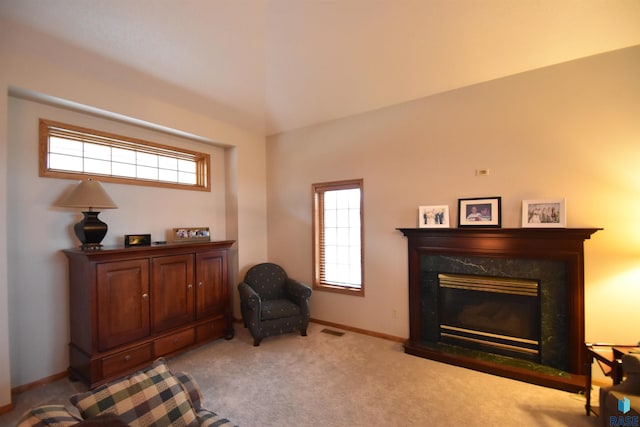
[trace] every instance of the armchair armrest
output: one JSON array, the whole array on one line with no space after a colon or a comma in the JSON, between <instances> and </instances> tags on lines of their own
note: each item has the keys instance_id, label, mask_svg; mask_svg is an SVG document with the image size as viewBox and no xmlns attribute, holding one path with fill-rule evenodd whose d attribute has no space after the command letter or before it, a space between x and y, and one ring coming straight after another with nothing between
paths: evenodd
<instances>
[{"instance_id":1,"label":"armchair armrest","mask_svg":"<svg viewBox=\"0 0 640 427\"><path fill-rule=\"evenodd\" d=\"M292 296L296 298L307 299L311 296L312 292L311 288L307 285L297 280L291 278L287 278L285 284L285 288L287 293Z\"/></svg>"},{"instance_id":2,"label":"armchair armrest","mask_svg":"<svg viewBox=\"0 0 640 427\"><path fill-rule=\"evenodd\" d=\"M254 310L260 311L261 301L260 297L246 282L241 282L238 286L239 296L240 294L240 300L250 308Z\"/></svg>"}]
</instances>

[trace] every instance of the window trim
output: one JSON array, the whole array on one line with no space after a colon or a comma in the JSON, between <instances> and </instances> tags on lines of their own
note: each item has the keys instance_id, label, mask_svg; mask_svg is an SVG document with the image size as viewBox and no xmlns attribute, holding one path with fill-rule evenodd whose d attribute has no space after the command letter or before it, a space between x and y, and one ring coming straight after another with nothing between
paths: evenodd
<instances>
[{"instance_id":1,"label":"window trim","mask_svg":"<svg viewBox=\"0 0 640 427\"><path fill-rule=\"evenodd\" d=\"M39 122L39 176L46 177L68 179L77 179L96 178L103 182L178 189L211 192L211 176L210 172L211 162L209 154L147 141L139 139L86 128L41 118ZM196 184L185 184L131 177L123 177L108 175L67 171L48 168L49 137L55 134L66 132L83 134L87 136L86 140L113 147L135 149L142 152L192 160L196 162ZM109 143L110 139L114 144Z\"/></svg>"},{"instance_id":2,"label":"window trim","mask_svg":"<svg viewBox=\"0 0 640 427\"><path fill-rule=\"evenodd\" d=\"M364 239L364 198L363 179L346 180L312 184L312 202L313 222L312 226L313 232L313 289L318 290L364 297L365 292L364 251L365 244ZM359 288L326 283L322 283L320 278L321 274L321 233L323 221L322 213L323 215L322 204L318 196L326 191L338 190L355 189L360 189L360 269L361 283Z\"/></svg>"}]
</instances>

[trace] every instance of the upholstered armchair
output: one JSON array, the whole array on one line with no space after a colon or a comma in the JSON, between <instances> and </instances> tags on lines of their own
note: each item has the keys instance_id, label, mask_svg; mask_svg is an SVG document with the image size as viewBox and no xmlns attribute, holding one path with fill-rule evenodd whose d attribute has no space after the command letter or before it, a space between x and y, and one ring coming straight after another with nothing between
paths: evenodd
<instances>
[{"instance_id":1,"label":"upholstered armchair","mask_svg":"<svg viewBox=\"0 0 640 427\"><path fill-rule=\"evenodd\" d=\"M300 331L302 336L306 336L310 316L308 300L312 292L310 287L298 281L288 277L284 269L274 263L263 263L252 267L248 270L243 281L238 285L244 326L248 328L254 340L254 346L258 346L263 338L296 331Z\"/></svg>"},{"instance_id":2,"label":"upholstered armchair","mask_svg":"<svg viewBox=\"0 0 640 427\"><path fill-rule=\"evenodd\" d=\"M635 417L636 426L640 410L640 354L633 353L624 355L622 359L622 366L626 379L620 383L609 387L600 388L600 420L602 426L621 425L631 425L620 422L620 416L624 420L628 417Z\"/></svg>"}]
</instances>

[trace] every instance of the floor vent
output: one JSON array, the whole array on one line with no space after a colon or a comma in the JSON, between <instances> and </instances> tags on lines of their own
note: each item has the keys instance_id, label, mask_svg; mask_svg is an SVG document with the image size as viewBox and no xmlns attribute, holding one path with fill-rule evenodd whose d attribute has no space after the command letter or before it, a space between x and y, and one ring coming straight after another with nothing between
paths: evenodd
<instances>
[{"instance_id":1,"label":"floor vent","mask_svg":"<svg viewBox=\"0 0 640 427\"><path fill-rule=\"evenodd\" d=\"M344 334L344 332L337 331L324 328L326 329L321 330L321 332L336 336L343 336Z\"/></svg>"}]
</instances>

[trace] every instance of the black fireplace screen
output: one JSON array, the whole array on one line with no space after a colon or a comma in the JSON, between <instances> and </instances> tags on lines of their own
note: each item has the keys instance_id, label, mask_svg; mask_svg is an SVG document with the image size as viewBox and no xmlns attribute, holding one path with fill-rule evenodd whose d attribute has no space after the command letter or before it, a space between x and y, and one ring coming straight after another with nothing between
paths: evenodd
<instances>
[{"instance_id":1,"label":"black fireplace screen","mask_svg":"<svg viewBox=\"0 0 640 427\"><path fill-rule=\"evenodd\" d=\"M568 346L568 298L566 284L566 265L563 261L532 259L514 259L433 254L424 254L420 258L420 296L421 340L426 344L436 345L442 342L441 323L462 329L479 329L453 322L448 317L442 322L441 308L448 304L440 300L448 297L440 293L439 274L476 276L494 278L517 278L538 283L538 302L521 305L523 301L518 302L519 298L508 295L496 297L497 305L501 307L508 306L517 307L510 312L518 316L524 311L532 314L526 318L533 319L533 311L538 316L534 326L526 325L518 328L526 333L512 333L513 325L506 332L504 322L496 322L493 329L484 332L491 334L513 336L539 342L537 357L534 353L519 351L501 352L506 355L532 361L537 358L540 364L561 370L567 371L569 367ZM468 339L463 342L461 338L456 338L454 346L473 347L477 350L497 354L499 346L482 344ZM522 345L518 342L517 347L537 348L535 344ZM468 301L463 303L470 306L484 301ZM495 312L495 316L507 316L511 314ZM476 291L468 291L465 299L469 300L469 293ZM485 310L490 310L491 306L487 305ZM467 313L475 311L468 308ZM501 345L505 342L497 340ZM514 344L507 341L508 346ZM459 305L454 302L454 308ZM468 320L468 314L463 318Z\"/></svg>"},{"instance_id":2,"label":"black fireplace screen","mask_svg":"<svg viewBox=\"0 0 640 427\"><path fill-rule=\"evenodd\" d=\"M500 277L452 274L438 274L439 290L439 330L441 342L521 358L538 362L540 358L540 309L538 289L539 283L535 280L524 280Z\"/></svg>"}]
</instances>

